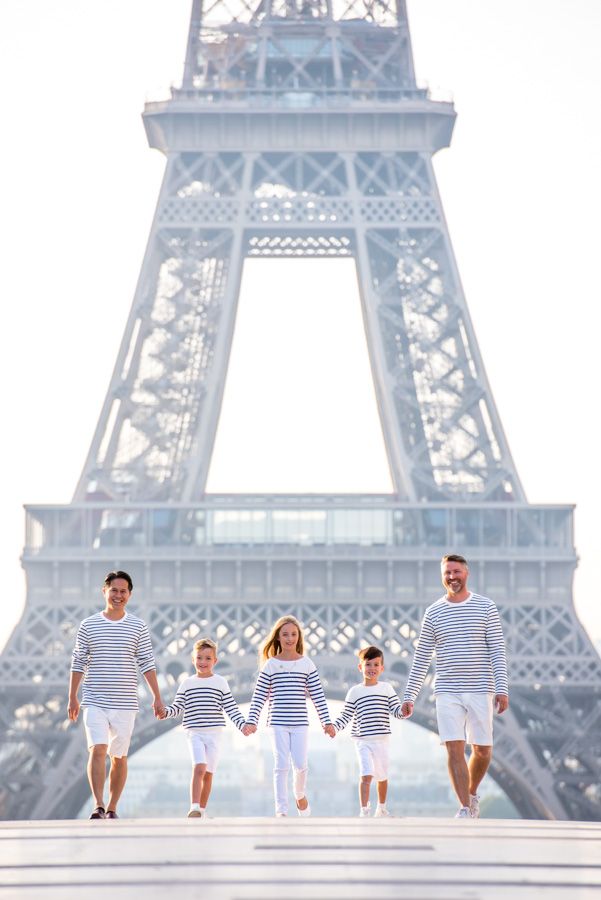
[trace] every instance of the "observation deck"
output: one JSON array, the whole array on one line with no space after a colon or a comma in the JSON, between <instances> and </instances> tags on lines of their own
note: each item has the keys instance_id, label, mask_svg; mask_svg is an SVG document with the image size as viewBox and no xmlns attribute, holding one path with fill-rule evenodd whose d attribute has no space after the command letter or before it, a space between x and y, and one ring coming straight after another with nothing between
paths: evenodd
<instances>
[{"instance_id":1,"label":"observation deck","mask_svg":"<svg viewBox=\"0 0 601 900\"><path fill-rule=\"evenodd\" d=\"M194 504L172 503L86 503L63 505L27 505L24 559L30 562L67 557L110 557L116 547L133 559L156 558L157 554L185 559L246 551L253 554L345 554L345 548L401 559L437 560L452 546L460 546L470 560L498 557L576 561L573 540L573 507L569 505L547 505L483 503L465 504L432 503L424 504L400 503L383 495L296 496L278 495L214 495Z\"/></svg>"}]
</instances>

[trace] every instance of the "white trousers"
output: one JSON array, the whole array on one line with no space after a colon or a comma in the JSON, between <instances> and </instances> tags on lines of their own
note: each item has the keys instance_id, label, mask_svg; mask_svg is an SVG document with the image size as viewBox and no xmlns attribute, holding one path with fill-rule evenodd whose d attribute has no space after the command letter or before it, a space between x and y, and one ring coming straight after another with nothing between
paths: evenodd
<instances>
[{"instance_id":1,"label":"white trousers","mask_svg":"<svg viewBox=\"0 0 601 900\"><path fill-rule=\"evenodd\" d=\"M88 749L96 745L108 744L108 754L112 757L122 758L127 756L136 717L137 710L108 709L92 706L85 706L83 717Z\"/></svg>"},{"instance_id":2,"label":"white trousers","mask_svg":"<svg viewBox=\"0 0 601 900\"><path fill-rule=\"evenodd\" d=\"M457 694L443 692L436 695L436 706L440 743L444 745L448 741L462 740L469 744L484 745L493 745L493 719L494 693L485 693L465 692Z\"/></svg>"},{"instance_id":3,"label":"white trousers","mask_svg":"<svg viewBox=\"0 0 601 900\"><path fill-rule=\"evenodd\" d=\"M193 765L202 764L206 764L208 773L213 774L216 772L222 731L225 730L220 727L212 729L187 729L187 736L192 763Z\"/></svg>"},{"instance_id":4,"label":"white trousers","mask_svg":"<svg viewBox=\"0 0 601 900\"><path fill-rule=\"evenodd\" d=\"M356 752L358 757L361 776L374 776L377 782L388 780L389 760L389 743L388 736L382 736L375 738L356 739Z\"/></svg>"},{"instance_id":5,"label":"white trousers","mask_svg":"<svg viewBox=\"0 0 601 900\"><path fill-rule=\"evenodd\" d=\"M308 736L308 726L290 726L272 725L271 730L272 745L274 757L274 779L275 809L276 813L288 814L288 777L291 759L294 773L294 795L297 800L304 797L308 770L307 758Z\"/></svg>"}]
</instances>

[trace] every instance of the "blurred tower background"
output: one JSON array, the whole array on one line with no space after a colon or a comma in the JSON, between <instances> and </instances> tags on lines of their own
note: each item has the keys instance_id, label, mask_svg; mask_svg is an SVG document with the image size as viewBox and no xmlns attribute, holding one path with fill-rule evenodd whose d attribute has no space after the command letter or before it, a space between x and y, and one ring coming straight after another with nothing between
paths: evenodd
<instances>
[{"instance_id":1,"label":"blurred tower background","mask_svg":"<svg viewBox=\"0 0 601 900\"><path fill-rule=\"evenodd\" d=\"M100 418L71 505L28 507L24 561L28 586L26 611L1 657L3 818L66 816L76 813L87 794L83 740L64 720L68 661L77 623L97 607L97 591L108 568L125 568L135 577L135 608L150 625L162 677L171 688L188 665L190 643L200 632L213 634L227 652L222 670L241 701L251 695L256 645L276 617L291 610L303 621L330 695L341 699L355 678L353 653L362 639L385 646L390 679L402 689L423 609L440 593L439 558L452 547L470 558L473 580L496 600L503 615L511 660L512 708L500 721L492 774L523 816L601 819L601 663L573 612L572 583L575 560L571 507L528 505L499 420L466 306L432 169L432 155L450 142L455 116L452 104L436 101L416 85L405 2L363 2L193 0L183 83L166 101L146 104L144 118L149 144L166 153L166 171L130 315ZM349 257L355 260L370 362L393 486L391 495L208 495L206 484L224 390L245 257ZM131 752L165 729L142 712ZM426 690L416 708L416 722L435 728L430 692Z\"/></svg>"}]
</instances>

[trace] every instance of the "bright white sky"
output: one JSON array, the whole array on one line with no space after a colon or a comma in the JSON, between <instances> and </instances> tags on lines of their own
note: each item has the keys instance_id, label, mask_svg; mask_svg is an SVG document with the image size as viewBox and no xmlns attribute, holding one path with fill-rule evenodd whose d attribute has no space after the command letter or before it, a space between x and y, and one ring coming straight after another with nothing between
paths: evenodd
<instances>
[{"instance_id":1,"label":"bright white sky","mask_svg":"<svg viewBox=\"0 0 601 900\"><path fill-rule=\"evenodd\" d=\"M531 502L576 502L576 540L581 562L576 582L576 606L593 639L601 640L601 604L596 602L596 534L600 507L598 410L595 393L600 291L597 267L601 202L601 4L596 0L411 0L410 14L419 80L454 97L459 116L452 146L437 157L439 184L472 316L495 396L521 478ZM163 157L147 148L139 113L144 103L181 78L190 0L2 0L0 7L0 83L2 87L2 145L0 227L4 318L1 379L4 385L0 523L3 600L0 615L0 647L18 619L25 597L18 558L23 544L22 503L69 502L91 439L134 291L164 167ZM244 353L267 360L267 375L258 366L252 387L277 413L267 408L256 460L243 415L245 398L229 384L219 467L213 467L210 487L216 490L386 490L387 480L371 394L362 385L357 303L332 373L341 379L325 392L318 345L305 346L292 325L301 353L291 356L293 342L274 332L271 350L260 325L261 315L275 316L280 293L300 284L304 308L292 306L286 326L312 318L319 284L330 323L337 319L333 298L352 290L348 268L328 276L319 262L316 272L296 271L282 283L278 269L247 271L232 365L244 366ZM293 421L314 422L315 431L296 427L292 441L281 417L293 408ZM277 395L288 363L289 395Z\"/></svg>"}]
</instances>

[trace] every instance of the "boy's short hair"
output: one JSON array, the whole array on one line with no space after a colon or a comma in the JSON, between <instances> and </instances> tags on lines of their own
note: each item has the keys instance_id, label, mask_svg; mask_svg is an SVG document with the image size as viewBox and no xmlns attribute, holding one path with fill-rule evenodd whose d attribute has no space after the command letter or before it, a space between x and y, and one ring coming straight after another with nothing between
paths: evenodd
<instances>
[{"instance_id":1,"label":"boy's short hair","mask_svg":"<svg viewBox=\"0 0 601 900\"><path fill-rule=\"evenodd\" d=\"M210 638L201 638L195 642L192 653L193 657L197 651L204 648L208 648L213 650L215 656L216 658L217 654L218 644Z\"/></svg>"},{"instance_id":2,"label":"boy's short hair","mask_svg":"<svg viewBox=\"0 0 601 900\"><path fill-rule=\"evenodd\" d=\"M384 655L382 650L375 646L371 645L360 650L358 655L360 662L381 658L384 664Z\"/></svg>"}]
</instances>

